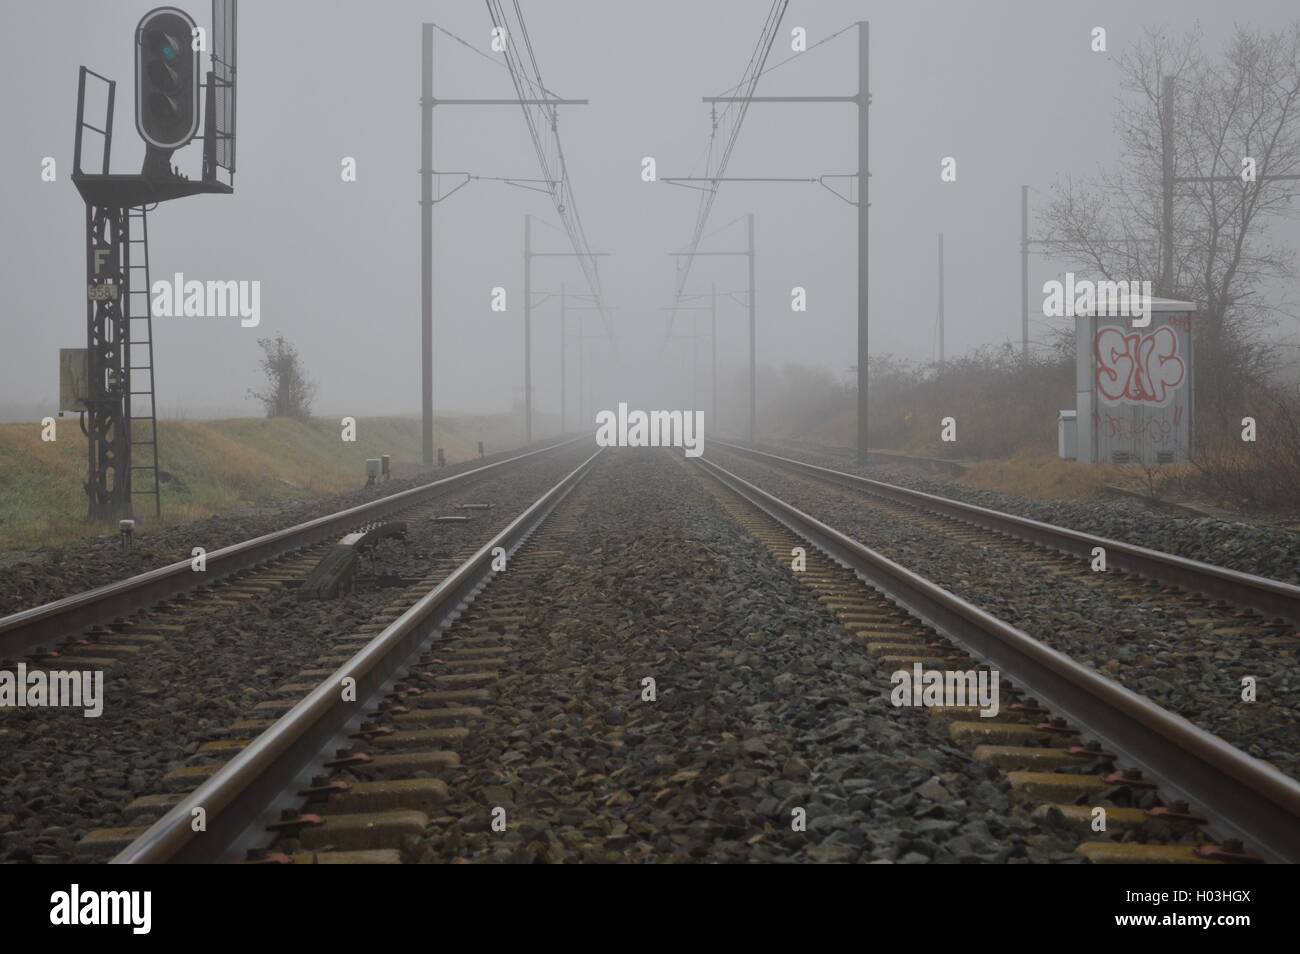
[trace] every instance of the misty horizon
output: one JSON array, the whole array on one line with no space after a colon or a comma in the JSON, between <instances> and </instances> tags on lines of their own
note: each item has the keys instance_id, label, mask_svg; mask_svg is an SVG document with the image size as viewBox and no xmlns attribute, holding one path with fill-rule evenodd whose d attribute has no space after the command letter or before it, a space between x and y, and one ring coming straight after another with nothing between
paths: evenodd
<instances>
[{"instance_id":1,"label":"misty horizon","mask_svg":"<svg viewBox=\"0 0 1300 954\"><path fill-rule=\"evenodd\" d=\"M250 5L240 20L239 164L234 194L164 203L149 217L153 278L262 282L262 319L255 328L220 319L155 318L158 408L163 416L259 415L246 393L259 382L257 338L285 335L319 386L318 414L419 414L419 24L433 21L477 50L435 33L435 96L512 97L509 73L490 62L490 21L478 5L387 3L356 19L304 4ZM791 29L802 26L809 46L864 17L871 19L871 353L924 363L936 358L937 237L945 238L948 357L1019 340L1019 189L1031 185L1031 225L1058 177L1087 175L1119 157L1112 121L1120 77L1112 60L1149 24L1181 32L1199 22L1207 54L1231 34L1235 15L1212 3L1097 4L1083 16L1058 6L922 4L879 8L838 2L790 7L768 65L789 58ZM549 6L530 31L548 88L591 103L560 110L560 134L591 247L612 254L600 264L616 346L588 341L594 404L681 407L692 400L688 335L692 321L707 335L707 312L683 311L665 340L676 278L670 253L687 247L698 192L640 178L642 157L655 156L660 177L700 173L710 116L700 97L720 94L739 80L761 24L753 4L599 4L575 0ZM131 119L131 25L151 4L137 2L76 8L86 24L52 52L23 38L68 16L68 2L33 7L0 38L9 68L26 79L7 123L14 144L0 160L5 208L22 227L8 255L11 315L28 315L27 332L8 343L0 407L10 417L54 412L58 390L57 348L84 346L84 207L69 179L78 64L119 82L113 171L136 172L144 152ZM473 182L435 206L434 408L436 413L503 413L519 403L522 384L523 217L532 215L535 251L570 251L547 196L486 179ZM855 218L851 207L815 183L723 183L700 250L741 250L747 213L755 213L759 382L789 364L817 367L844 379L856 356ZM745 120L728 175L815 177L856 171L856 124L851 106L832 104L754 104ZM536 177L537 164L518 108L444 106L435 110L435 166L486 177ZM589 291L574 258L534 260L533 360L536 413L559 416L558 306L546 293ZM743 258L696 258L687 293L719 292L719 387L727 398L744 385L746 346ZM856 38L852 29L761 77L759 95L846 95L856 91ZM1036 311L1041 284L1062 275L1068 265L1035 254L1030 270L1031 344L1040 351L1068 324ZM1249 27L1278 29L1294 14L1286 3L1252 3ZM1296 321L1283 319L1270 332L1287 350L1296 348ZM598 315L574 311L570 331L600 334ZM198 145L180 151L174 161L197 179ZM1108 53L1090 51L1090 29L1108 30ZM957 158L957 182L940 182L940 160ZM794 286L807 289L807 312L790 312ZM1291 246L1299 233L1293 219L1273 231ZM507 312L488 306L496 286L508 292ZM40 179L46 155L58 161L56 182ZM1283 305L1295 296L1295 281L1274 287ZM345 156L356 161L356 182L341 181ZM315 69L303 70L302 50L314 51ZM444 196L461 180L441 176ZM293 35L291 56L276 50ZM570 341L569 375L578 361Z\"/></svg>"}]
</instances>

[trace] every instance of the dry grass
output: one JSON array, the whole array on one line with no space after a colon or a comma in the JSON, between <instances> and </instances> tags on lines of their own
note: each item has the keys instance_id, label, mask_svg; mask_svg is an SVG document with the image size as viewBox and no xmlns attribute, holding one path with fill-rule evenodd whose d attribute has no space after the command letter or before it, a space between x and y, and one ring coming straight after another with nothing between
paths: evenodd
<instances>
[{"instance_id":1,"label":"dry grass","mask_svg":"<svg viewBox=\"0 0 1300 954\"><path fill-rule=\"evenodd\" d=\"M356 489L365 483L364 459L391 454L396 474L414 473L421 455L419 420L399 418L365 418L358 420L356 443L343 443L337 419L294 420L243 418L213 421L160 421L160 467L173 478L162 483L163 524L179 524L219 514ZM57 441L44 443L38 423L0 424L0 549L58 545L76 538L108 532L110 528L85 520L86 442L74 417L58 420ZM436 420L435 446L444 447L449 464L475 457L480 438L492 452L519 443L512 422L503 417ZM139 497L137 519L144 530L153 523L151 498Z\"/></svg>"},{"instance_id":2,"label":"dry grass","mask_svg":"<svg viewBox=\"0 0 1300 954\"><path fill-rule=\"evenodd\" d=\"M1050 454L1056 447L1058 410L1073 406L1073 363L1057 355L1036 356L1027 366L1013 350L988 348L938 366L920 366L886 356L873 357L870 370L870 445L925 456L971 460L1003 459L1022 451ZM765 378L759 418L761 429L773 436L802 438L845 447L856 443L856 389L826 372L786 365L779 375L770 372ZM942 421L950 416L956 423L956 442L941 441Z\"/></svg>"},{"instance_id":3,"label":"dry grass","mask_svg":"<svg viewBox=\"0 0 1300 954\"><path fill-rule=\"evenodd\" d=\"M1214 416L1203 415L1194 463L1202 490L1222 501L1275 512L1300 512L1300 392L1293 388L1255 386L1247 390L1246 401L1231 410L1221 409ZM1256 418L1256 441L1243 441L1241 418L1246 415Z\"/></svg>"},{"instance_id":4,"label":"dry grass","mask_svg":"<svg viewBox=\"0 0 1300 954\"><path fill-rule=\"evenodd\" d=\"M1216 389L1207 389L1209 400L1198 396L1194 459L1188 464L1156 467L1085 465L1056 459L1058 409L1074 406L1074 362L1064 354L1038 355L1027 364L1010 348L985 348L939 367L918 365L881 355L871 360L869 446L923 456L977 462L963 480L972 486L1048 500L1087 497L1110 483L1150 497L1189 499L1201 504L1232 509L1245 507L1272 513L1300 513L1300 391L1295 384L1247 384L1241 399L1221 400ZM778 374L769 372L763 382L760 429L768 435L851 448L856 442L856 393L851 384L828 373L789 365ZM949 416L956 421L956 441L941 442L941 421ZM1258 434L1252 442L1242 440L1242 418L1254 417Z\"/></svg>"},{"instance_id":5,"label":"dry grass","mask_svg":"<svg viewBox=\"0 0 1300 954\"><path fill-rule=\"evenodd\" d=\"M972 465L960 479L960 483L967 486L1044 500L1082 499L1099 493L1105 483L1120 483L1119 468L1108 466L1091 466L1035 452L1023 452L1003 460L982 461Z\"/></svg>"}]
</instances>

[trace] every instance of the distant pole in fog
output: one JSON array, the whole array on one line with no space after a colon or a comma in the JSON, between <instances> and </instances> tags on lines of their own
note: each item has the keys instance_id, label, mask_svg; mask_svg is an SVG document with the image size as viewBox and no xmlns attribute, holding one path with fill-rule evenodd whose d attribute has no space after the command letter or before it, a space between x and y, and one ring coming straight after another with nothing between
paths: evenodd
<instances>
[{"instance_id":1,"label":"distant pole in fog","mask_svg":"<svg viewBox=\"0 0 1300 954\"><path fill-rule=\"evenodd\" d=\"M868 339L869 239L869 108L871 100L869 85L869 25L867 21L858 21L858 90L851 95L809 96L758 96L752 95L703 97L706 104L729 103L771 103L820 103L837 102L854 104L857 112L858 167L855 175L857 199L839 196L856 207L857 231L857 375L858 390L857 457L859 462L866 462L868 437L868 377L869 355ZM760 182L820 181L813 179L781 177L729 177L716 175L701 177L660 177L660 181L682 183L695 181L708 182L715 190L718 183L729 181ZM755 408L753 311L754 307L752 244L753 227L750 215L751 257L750 305L751 317L750 441L755 439ZM693 252L690 257L709 253Z\"/></svg>"},{"instance_id":2,"label":"distant pole in fog","mask_svg":"<svg viewBox=\"0 0 1300 954\"><path fill-rule=\"evenodd\" d=\"M938 361L941 366L945 360L945 343L944 339L945 327L944 274L944 243L943 234L939 232L938 247Z\"/></svg>"},{"instance_id":3,"label":"distant pole in fog","mask_svg":"<svg viewBox=\"0 0 1300 954\"><path fill-rule=\"evenodd\" d=\"M755 436L756 378L755 356L756 352L755 339L756 317L754 213L748 214L748 243L744 250L734 251L670 252L670 257L743 256L748 259L749 367L749 441L753 441ZM713 411L716 421L717 405L717 389L716 378L717 356L716 325L716 283L713 282L711 296L713 343ZM691 308L680 303L664 309L675 313ZM701 294L689 296L694 300L705 297Z\"/></svg>"},{"instance_id":4,"label":"distant pole in fog","mask_svg":"<svg viewBox=\"0 0 1300 954\"><path fill-rule=\"evenodd\" d=\"M754 443L756 432L756 344L755 340L756 318L754 213L750 212L747 217L748 243L748 300L749 322L749 442Z\"/></svg>"},{"instance_id":5,"label":"distant pole in fog","mask_svg":"<svg viewBox=\"0 0 1300 954\"><path fill-rule=\"evenodd\" d=\"M716 282L712 282L711 287L711 334L712 356L711 382L712 392L711 404L712 426L717 428L717 301Z\"/></svg>"},{"instance_id":6,"label":"distant pole in fog","mask_svg":"<svg viewBox=\"0 0 1300 954\"><path fill-rule=\"evenodd\" d=\"M1175 80L1174 76L1162 76L1159 106L1161 122L1162 189L1162 214L1160 256L1160 279L1157 290L1159 295L1170 298L1174 296L1173 277L1173 237L1174 175L1174 138Z\"/></svg>"},{"instance_id":7,"label":"distant pole in fog","mask_svg":"<svg viewBox=\"0 0 1300 954\"><path fill-rule=\"evenodd\" d=\"M422 371L422 431L424 464L433 464L432 421L433 205L449 196L471 180L479 178L465 173L465 180L439 199L433 195L433 110L435 106L546 106L555 115L554 107L562 105L586 105L588 100L559 98L545 91L542 98L435 98L433 94L433 40L435 24L422 24L422 69L420 106L422 119L421 156L421 250L422 306L421 329ZM525 288L525 424L526 440L531 443L531 427L530 296ZM589 257L574 252L573 257ZM526 236L526 261L528 256Z\"/></svg>"},{"instance_id":8,"label":"distant pole in fog","mask_svg":"<svg viewBox=\"0 0 1300 954\"><path fill-rule=\"evenodd\" d=\"M532 398L531 375L531 264L532 260L531 245L531 215L525 213L524 220L524 389L525 444L532 444Z\"/></svg>"},{"instance_id":9,"label":"distant pole in fog","mask_svg":"<svg viewBox=\"0 0 1300 954\"><path fill-rule=\"evenodd\" d=\"M1029 228L1029 185L1022 185L1021 190L1021 274L1022 348L1022 362L1028 364L1029 322L1029 257L1030 251Z\"/></svg>"},{"instance_id":10,"label":"distant pole in fog","mask_svg":"<svg viewBox=\"0 0 1300 954\"><path fill-rule=\"evenodd\" d=\"M566 324L567 320L566 307L566 291L564 283L561 283L560 296L560 410L561 435L567 432L566 373L565 361L566 341Z\"/></svg>"},{"instance_id":11,"label":"distant pole in fog","mask_svg":"<svg viewBox=\"0 0 1300 954\"><path fill-rule=\"evenodd\" d=\"M536 252L531 249L531 215L524 214L524 303L525 347L525 420L526 442L531 443L532 421L531 348L532 284L531 280L532 262L534 258L599 258L608 257L610 253ZM560 294L561 357L560 372L561 406L561 433L565 430L566 418L565 343L566 339L567 295L565 287L562 283ZM582 383L579 379L579 410L581 419L582 399ZM583 344L580 343L580 369ZM595 305L594 310L602 310L601 305ZM538 292L549 297L554 294ZM594 296L585 296L595 301ZM604 311L613 310L605 307Z\"/></svg>"}]
</instances>

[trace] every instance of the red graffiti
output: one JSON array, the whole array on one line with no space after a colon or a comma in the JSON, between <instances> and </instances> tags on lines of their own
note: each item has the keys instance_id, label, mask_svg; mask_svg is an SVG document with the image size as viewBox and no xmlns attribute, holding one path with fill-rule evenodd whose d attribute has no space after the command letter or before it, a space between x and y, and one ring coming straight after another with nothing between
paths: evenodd
<instances>
[{"instance_id":1,"label":"red graffiti","mask_svg":"<svg viewBox=\"0 0 1300 954\"><path fill-rule=\"evenodd\" d=\"M1111 402L1166 404L1173 391L1185 380L1185 366L1178 354L1178 338L1170 327L1160 327L1150 334L1132 333L1126 334L1117 327L1105 327L1096 334L1094 347L1097 365L1096 372L1097 391L1102 400Z\"/></svg>"}]
</instances>

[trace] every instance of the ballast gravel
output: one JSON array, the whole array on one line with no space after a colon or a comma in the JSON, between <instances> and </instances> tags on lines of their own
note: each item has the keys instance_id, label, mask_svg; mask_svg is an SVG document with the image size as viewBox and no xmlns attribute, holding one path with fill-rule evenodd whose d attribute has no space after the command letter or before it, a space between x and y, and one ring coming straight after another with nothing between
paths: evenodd
<instances>
[{"instance_id":1,"label":"ballast gravel","mask_svg":"<svg viewBox=\"0 0 1300 954\"><path fill-rule=\"evenodd\" d=\"M997 773L949 742L944 721L888 701L889 678L800 582L730 517L672 451L606 451L574 498L582 513L558 563L525 582L532 597L491 702L460 749L461 767L447 775L451 801L410 854L419 861L580 862L1075 862L1074 843L1031 818ZM506 831L490 829L494 808L505 809ZM491 585L475 607L493 607ZM797 809L806 817L806 830L794 830ZM645 697L646 679L654 679L654 700Z\"/></svg>"}]
</instances>

